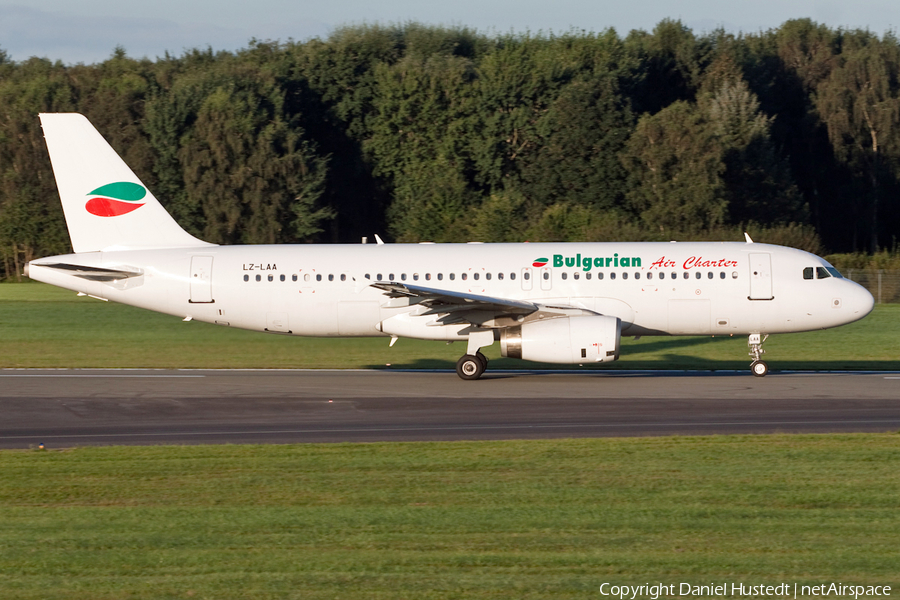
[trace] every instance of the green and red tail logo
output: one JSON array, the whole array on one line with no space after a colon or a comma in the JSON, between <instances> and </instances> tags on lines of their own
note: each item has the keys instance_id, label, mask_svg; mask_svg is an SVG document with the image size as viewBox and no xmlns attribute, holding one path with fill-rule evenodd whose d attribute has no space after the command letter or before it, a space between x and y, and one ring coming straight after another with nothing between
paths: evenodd
<instances>
[{"instance_id":1,"label":"green and red tail logo","mask_svg":"<svg viewBox=\"0 0 900 600\"><path fill-rule=\"evenodd\" d=\"M533 267L539 268L545 266L548 262L548 258L536 258L533 263Z\"/></svg>"},{"instance_id":2,"label":"green and red tail logo","mask_svg":"<svg viewBox=\"0 0 900 600\"><path fill-rule=\"evenodd\" d=\"M131 212L144 205L141 201L146 195L148 191L139 184L128 182L115 182L100 187L88 193L90 197L85 206L86 210L95 216L108 217L120 216Z\"/></svg>"}]
</instances>

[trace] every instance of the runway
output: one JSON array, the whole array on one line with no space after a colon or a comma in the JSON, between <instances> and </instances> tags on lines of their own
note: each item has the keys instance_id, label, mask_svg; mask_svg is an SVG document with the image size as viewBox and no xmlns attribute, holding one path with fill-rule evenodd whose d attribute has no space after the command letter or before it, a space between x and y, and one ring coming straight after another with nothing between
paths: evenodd
<instances>
[{"instance_id":1,"label":"runway","mask_svg":"<svg viewBox=\"0 0 900 600\"><path fill-rule=\"evenodd\" d=\"M452 372L330 371L0 370L0 448L27 448L42 443L49 447L118 444L191 444L345 442L508 439L693 434L900 431L900 373L773 373L763 379L741 373L587 371L581 372L489 372L481 381L462 381Z\"/></svg>"}]
</instances>

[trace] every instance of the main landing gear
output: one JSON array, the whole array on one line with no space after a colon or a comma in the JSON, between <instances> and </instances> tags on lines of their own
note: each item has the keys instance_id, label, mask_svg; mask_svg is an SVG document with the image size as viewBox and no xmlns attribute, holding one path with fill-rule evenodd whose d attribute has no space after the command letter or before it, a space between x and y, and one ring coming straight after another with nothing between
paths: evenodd
<instances>
[{"instance_id":1,"label":"main landing gear","mask_svg":"<svg viewBox=\"0 0 900 600\"><path fill-rule=\"evenodd\" d=\"M749 356L753 359L750 368L753 375L759 377L763 377L768 374L769 369L767 363L761 360L761 356L766 352L762 348L763 343L767 340L768 335L754 334L750 334L748 342L750 349Z\"/></svg>"},{"instance_id":2,"label":"main landing gear","mask_svg":"<svg viewBox=\"0 0 900 600\"><path fill-rule=\"evenodd\" d=\"M484 372L488 363L488 359L479 351L474 355L467 354L460 358L456 366L456 370L459 377L465 380L472 380L480 378Z\"/></svg>"},{"instance_id":3,"label":"main landing gear","mask_svg":"<svg viewBox=\"0 0 900 600\"><path fill-rule=\"evenodd\" d=\"M456 371L459 377L465 380L474 380L480 378L483 374L488 363L487 358L481 353L480 348L490 346L494 341L494 332L491 330L478 330L470 333L468 337L467 349L467 353L458 360L456 367Z\"/></svg>"}]
</instances>

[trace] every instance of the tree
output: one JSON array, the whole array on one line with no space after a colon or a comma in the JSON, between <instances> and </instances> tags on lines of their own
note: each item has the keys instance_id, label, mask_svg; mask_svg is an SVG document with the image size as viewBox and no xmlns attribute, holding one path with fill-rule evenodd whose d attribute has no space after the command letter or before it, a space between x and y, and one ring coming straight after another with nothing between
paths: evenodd
<instances>
[{"instance_id":1,"label":"tree","mask_svg":"<svg viewBox=\"0 0 900 600\"><path fill-rule=\"evenodd\" d=\"M334 213L318 206L324 180L327 160L317 155L314 144L303 138L303 131L282 114L283 98L276 86L257 81L253 75L237 71L231 84L218 87L205 99L197 114L196 121L182 142L179 157L185 171L185 194L201 207L205 220L203 236L214 243L278 243L308 241L321 230L321 223Z\"/></svg>"},{"instance_id":2,"label":"tree","mask_svg":"<svg viewBox=\"0 0 900 600\"><path fill-rule=\"evenodd\" d=\"M722 55L706 73L698 102L721 149L724 168L722 175L725 197L728 204L728 222L736 224L751 222L774 223L806 222L808 216L799 193L792 179L788 162L779 156L771 140L770 129L774 118L766 115L761 111L758 99L744 79L740 70L730 56Z\"/></svg>"},{"instance_id":3,"label":"tree","mask_svg":"<svg viewBox=\"0 0 900 600\"><path fill-rule=\"evenodd\" d=\"M65 253L71 248L38 116L40 112L70 111L73 107L73 89L66 69L60 64L34 58L19 64L0 64L0 104L3 108L0 118L0 256L5 276L19 279L23 264L42 255Z\"/></svg>"},{"instance_id":4,"label":"tree","mask_svg":"<svg viewBox=\"0 0 900 600\"><path fill-rule=\"evenodd\" d=\"M856 201L858 225L867 229L869 251L874 252L879 248L879 218L883 209L881 187L886 184L896 185L898 163L900 163L900 70L900 47L896 38L889 34L882 41L866 32L858 32L847 40L839 65L818 88L816 105L828 129L828 134L836 155L846 165L867 182L865 193L858 195Z\"/></svg>"},{"instance_id":5,"label":"tree","mask_svg":"<svg viewBox=\"0 0 900 600\"><path fill-rule=\"evenodd\" d=\"M720 145L698 107L679 100L655 115L646 115L640 119L623 155L624 164L632 179L633 187L627 196L630 205L648 228L668 233L692 233L720 225L726 221L727 205L721 176L725 168Z\"/></svg>"}]
</instances>

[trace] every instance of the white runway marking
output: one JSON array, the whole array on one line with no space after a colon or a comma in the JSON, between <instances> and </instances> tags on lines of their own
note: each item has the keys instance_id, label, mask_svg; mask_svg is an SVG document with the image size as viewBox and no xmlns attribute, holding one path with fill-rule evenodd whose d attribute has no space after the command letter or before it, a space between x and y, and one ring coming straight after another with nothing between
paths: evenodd
<instances>
[{"instance_id":1,"label":"white runway marking","mask_svg":"<svg viewBox=\"0 0 900 600\"><path fill-rule=\"evenodd\" d=\"M202 378L207 377L204 375L130 375L108 374L15 374L0 373L0 377L33 378Z\"/></svg>"},{"instance_id":2,"label":"white runway marking","mask_svg":"<svg viewBox=\"0 0 900 600\"><path fill-rule=\"evenodd\" d=\"M309 429L217 431L146 432L95 434L41 435L0 436L0 440L31 439L41 439L113 438L122 437L156 437L240 435L265 435L343 433L373 433L425 431L430 432L451 431L498 430L534 430L547 429L590 428L655 427L670 427L674 423L629 423L607 424L581 424L574 424L453 426L433 427L414 427L348 428ZM719 422L675 423L675 425L687 427L733 426L841 425L848 421L775 421ZM867 419L850 421L856 424L896 424L898 419Z\"/></svg>"}]
</instances>

